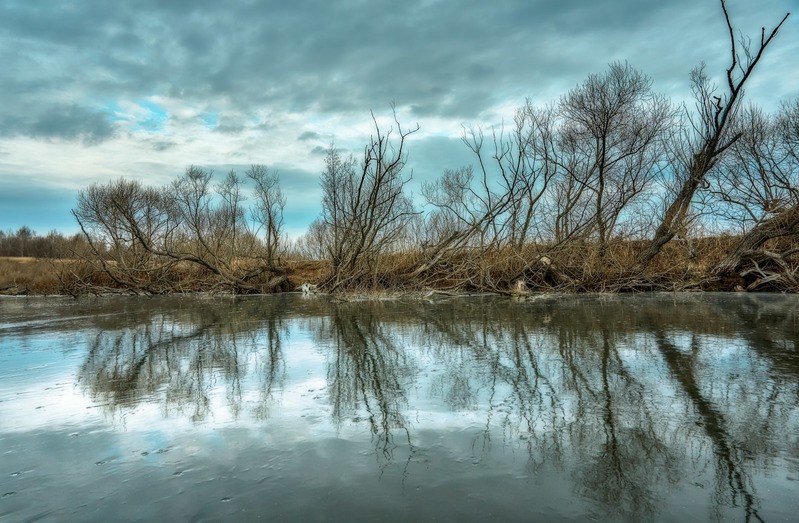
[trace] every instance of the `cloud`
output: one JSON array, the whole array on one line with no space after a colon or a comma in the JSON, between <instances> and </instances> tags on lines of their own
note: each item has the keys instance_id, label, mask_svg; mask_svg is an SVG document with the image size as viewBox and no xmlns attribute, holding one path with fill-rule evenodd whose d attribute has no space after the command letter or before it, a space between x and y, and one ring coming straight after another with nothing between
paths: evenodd
<instances>
[{"instance_id":1,"label":"cloud","mask_svg":"<svg viewBox=\"0 0 799 523\"><path fill-rule=\"evenodd\" d=\"M320 0L234 0L224 3L203 0L112 2L101 0L55 3L44 8L26 0L6 0L0 8L0 136L15 142L0 159L0 177L37 172L37 176L80 181L138 174L144 163L158 173L179 170L191 163L258 162L318 172L327 143L358 152L373 130L368 112L386 116L393 101L403 124L420 123L421 130L408 145L415 176L425 178L471 161L456 139L462 124L491 125L509 119L528 96L536 103L549 103L615 60L625 60L653 78L653 88L678 100L690 96L688 73L703 59L721 86L729 52L726 28L718 1L562 0L463 0L458 2L435 0L329 2ZM799 21L792 16L765 55L747 90L748 99L774 109L782 99L799 97L799 89L790 72L799 66ZM784 15L784 0L727 0L736 29L757 39L761 24L771 28ZM48 154L72 158L53 169ZM77 145L81 150L60 147L60 142Z\"/></svg>"},{"instance_id":2,"label":"cloud","mask_svg":"<svg viewBox=\"0 0 799 523\"><path fill-rule=\"evenodd\" d=\"M306 131L299 135L297 139L301 141L315 140L319 140L323 137L318 133L314 131Z\"/></svg>"},{"instance_id":3,"label":"cloud","mask_svg":"<svg viewBox=\"0 0 799 523\"><path fill-rule=\"evenodd\" d=\"M163 140L164 141L152 141L151 144L153 150L161 152L162 151L166 151L173 148L178 144L174 143L176 142Z\"/></svg>"},{"instance_id":4,"label":"cloud","mask_svg":"<svg viewBox=\"0 0 799 523\"><path fill-rule=\"evenodd\" d=\"M266 106L293 113L347 113L383 109L392 101L412 107L417 116L477 119L486 108L501 103L508 95L520 98L530 95L551 99L592 72L600 72L613 60L626 59L657 79L677 74L687 91L687 73L701 59L726 58L726 29L718 7L682 0L655 4L632 1L602 0L588 4L577 0L513 2L444 2L421 0L399 3L301 1L296 5L271 2L192 3L190 8L156 2L114 5L89 0L72 5L59 5L43 11L22 2L13 3L0 27L9 44L1 53L7 72L3 100L20 98L38 102L57 93L86 106L85 95L137 99L154 93L208 106L205 110L246 114ZM742 27L753 12L767 24L767 13L780 11L778 1L756 9L738 1L729 7ZM241 131L243 126L223 125L221 113L219 127L225 132ZM778 46L798 49L784 37ZM785 92L790 82L775 76ZM657 42L656 56L650 43Z\"/></svg>"},{"instance_id":5,"label":"cloud","mask_svg":"<svg viewBox=\"0 0 799 523\"><path fill-rule=\"evenodd\" d=\"M105 113L76 105L53 105L46 109L26 116L6 119L0 126L0 134L7 136L21 135L47 139L60 139L70 141L80 141L87 145L95 145L113 137L116 132L114 125L109 120Z\"/></svg>"}]
</instances>

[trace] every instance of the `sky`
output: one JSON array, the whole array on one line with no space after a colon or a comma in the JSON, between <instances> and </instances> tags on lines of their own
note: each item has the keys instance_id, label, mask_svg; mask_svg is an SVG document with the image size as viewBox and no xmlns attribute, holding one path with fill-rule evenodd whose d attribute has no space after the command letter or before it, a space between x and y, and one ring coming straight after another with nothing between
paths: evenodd
<instances>
[{"instance_id":1,"label":"sky","mask_svg":"<svg viewBox=\"0 0 799 523\"><path fill-rule=\"evenodd\" d=\"M690 100L689 72L702 61L720 86L729 60L729 38L719 0L416 0L280 1L132 0L120 3L103 0L2 0L0 12L0 231L16 230L25 224L41 235L53 229L69 234L79 231L70 213L80 189L122 177L150 185L165 185L192 164L210 169L220 178L233 168L241 174L251 164L264 164L278 172L286 199L285 228L296 238L320 212L321 192L319 185L325 150L333 143L344 152L359 153L373 132L372 111L384 131L390 127L392 102L404 127L421 127L408 143L409 189L416 194L422 182L474 161L461 139L465 125L487 129L512 121L514 110L529 98L535 105L552 103L593 73L602 73L613 61L626 61L652 78L653 89L677 102ZM746 98L770 111L799 96L799 11L790 16L748 83ZM726 0L736 32L759 39L761 26L774 27L788 11L798 11L799 0Z\"/></svg>"}]
</instances>

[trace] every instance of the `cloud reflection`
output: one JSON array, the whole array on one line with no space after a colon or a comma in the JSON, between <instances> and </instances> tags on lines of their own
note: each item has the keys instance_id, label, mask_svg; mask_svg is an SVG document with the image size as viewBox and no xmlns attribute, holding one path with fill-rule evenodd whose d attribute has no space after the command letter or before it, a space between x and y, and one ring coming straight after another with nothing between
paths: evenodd
<instances>
[{"instance_id":1,"label":"cloud reflection","mask_svg":"<svg viewBox=\"0 0 799 523\"><path fill-rule=\"evenodd\" d=\"M781 458L799 459L790 435L798 431L796 398L799 391L795 326L799 304L793 296L556 296L516 302L501 298L475 298L440 301L338 303L286 295L258 298L120 300L126 314L90 315L74 328L83 333L84 346L66 361L76 362L78 387L56 389L51 393L59 409L34 410L31 393L14 396L9 391L16 377L5 375L0 413L22 408L30 418L13 418L26 430L87 418L86 412L122 430L163 435L233 428L269 432L272 444L284 449L333 439L369 445L383 470L398 465L408 475L443 451L481 466L511 454L529 477L553 470L566 477L575 493L601 508L609 517L656 517L663 508L665 494L701 484L712 490L711 503L720 518L739 507L745 519L760 519L766 495L758 486ZM42 322L16 333L11 343L48 336L65 328L64 322ZM61 372L44 381L70 381Z\"/></svg>"}]
</instances>

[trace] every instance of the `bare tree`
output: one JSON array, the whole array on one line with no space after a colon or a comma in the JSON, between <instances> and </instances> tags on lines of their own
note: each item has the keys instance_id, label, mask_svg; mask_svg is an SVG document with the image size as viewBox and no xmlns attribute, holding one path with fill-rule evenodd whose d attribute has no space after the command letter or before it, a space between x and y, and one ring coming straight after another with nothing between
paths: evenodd
<instances>
[{"instance_id":1,"label":"bare tree","mask_svg":"<svg viewBox=\"0 0 799 523\"><path fill-rule=\"evenodd\" d=\"M677 165L675 175L680 176L682 184L674 199L666 206L661 222L649 244L639 255L633 268L633 272L642 272L660 251L662 247L684 229L691 210L691 206L696 192L704 183L707 175L716 165L724 153L741 136L730 131L742 98L744 87L764 52L788 17L789 13L767 34L764 26L757 48L753 48L750 40L743 38L738 43L724 0L720 0L730 39L730 64L726 71L726 93L717 94L702 66L692 70L691 81L697 104L697 114L691 118L692 128L686 146L689 153L682 165Z\"/></svg>"},{"instance_id":2,"label":"bare tree","mask_svg":"<svg viewBox=\"0 0 799 523\"><path fill-rule=\"evenodd\" d=\"M795 290L799 288L799 264L796 259L799 249L799 157L799 102L783 105L779 115L769 117L752 107L746 112L740 129L741 137L731 149L731 155L715 186L715 192L728 212L728 219L737 220L743 233L736 245L713 270L718 276L751 276L753 281L747 283L747 288L752 289L768 284L772 287Z\"/></svg>"},{"instance_id":3,"label":"bare tree","mask_svg":"<svg viewBox=\"0 0 799 523\"><path fill-rule=\"evenodd\" d=\"M264 167L252 166L247 176L256 182L257 204L253 212L255 217L267 223L266 240L258 241L252 224L246 220L242 187L244 180L233 171L217 186L215 195L211 189L212 171L192 166L170 185L162 188L143 186L135 181L119 180L104 184L95 184L79 193L77 206L73 213L91 249L90 263L117 287L141 293L156 293L223 288L239 293L263 292L283 285L286 279L285 272L274 261L282 216L283 199L277 186L277 178Z\"/></svg>"},{"instance_id":4,"label":"bare tree","mask_svg":"<svg viewBox=\"0 0 799 523\"><path fill-rule=\"evenodd\" d=\"M502 291L533 268L554 274L553 260L566 244L578 238L595 238L602 257L628 206L647 190L662 167L663 138L672 120L673 111L665 99L652 93L650 79L626 64L611 64L609 71L601 75L592 75L553 106L535 107L530 100L516 112L512 128L496 128L488 139L480 129L467 128L463 139L476 161L473 166L446 171L440 179L423 187L423 193L434 210L428 216L427 236L420 262L411 276L416 277L425 272L436 273L435 266L449 273L447 278L471 287ZM556 280L574 283L562 271ZM464 250L477 249L477 256L466 256Z\"/></svg>"},{"instance_id":5,"label":"bare tree","mask_svg":"<svg viewBox=\"0 0 799 523\"><path fill-rule=\"evenodd\" d=\"M555 227L562 239L571 231L582 229L596 234L600 257L604 256L613 233L626 206L649 186L662 167L663 137L672 122L672 110L668 100L651 92L651 79L628 64L613 63L605 74L593 74L581 85L569 92L561 101L559 107L562 124L560 130L561 166L569 177L560 184L562 203L557 219L560 223Z\"/></svg>"},{"instance_id":6,"label":"bare tree","mask_svg":"<svg viewBox=\"0 0 799 523\"><path fill-rule=\"evenodd\" d=\"M332 291L344 287L373 286L377 284L377 275L380 256L389 252L403 233L407 224L415 212L410 198L403 193L409 179L402 177L407 158L406 140L420 128L403 129L394 112L394 125L384 133L372 113L375 133L365 147L361 161L358 165L353 157L343 158L334 147L329 148L322 180L323 197L322 206L322 219L326 227L327 250L332 263L332 274L323 286Z\"/></svg>"},{"instance_id":7,"label":"bare tree","mask_svg":"<svg viewBox=\"0 0 799 523\"><path fill-rule=\"evenodd\" d=\"M745 232L765 220L776 215L799 202L799 187L796 180L790 151L779 128L779 117L765 114L757 107L749 106L739 115L735 131L740 137L730 148L729 153L708 178L709 190L716 201L715 214L741 233Z\"/></svg>"},{"instance_id":8,"label":"bare tree","mask_svg":"<svg viewBox=\"0 0 799 523\"><path fill-rule=\"evenodd\" d=\"M462 286L481 287L484 279L481 269L473 264L478 258L470 254L475 251L479 257L498 240L497 233L499 216L507 207L509 201L508 194L500 196L489 188L485 179L481 182L476 181L473 167L469 166L447 171L437 181L423 185L423 195L435 209L427 215L421 245L420 257L408 275L408 279L419 280L426 286L438 286L441 280L450 281L452 286Z\"/></svg>"},{"instance_id":9,"label":"bare tree","mask_svg":"<svg viewBox=\"0 0 799 523\"><path fill-rule=\"evenodd\" d=\"M29 254L28 245L31 239L35 236L35 232L26 226L22 226L16 231L16 236L19 240L20 251L19 256L23 257Z\"/></svg>"},{"instance_id":10,"label":"bare tree","mask_svg":"<svg viewBox=\"0 0 799 523\"><path fill-rule=\"evenodd\" d=\"M329 257L328 247L330 246L329 229L326 224L321 218L316 218L309 226L307 231L296 240L296 248L299 255L310 260L322 260Z\"/></svg>"},{"instance_id":11,"label":"bare tree","mask_svg":"<svg viewBox=\"0 0 799 523\"><path fill-rule=\"evenodd\" d=\"M264 165L252 165L245 174L255 185L255 203L252 209L252 218L257 227L253 234L257 236L263 235L263 243L265 248L264 257L267 263L272 264L274 263L280 251L280 243L283 232L283 213L286 203L286 199L279 187L279 176Z\"/></svg>"},{"instance_id":12,"label":"bare tree","mask_svg":"<svg viewBox=\"0 0 799 523\"><path fill-rule=\"evenodd\" d=\"M167 266L158 264L148 248L138 239L146 234L150 238L167 237L175 228L169 220L168 215L159 204L160 194L157 190L145 188L138 182L121 179L104 185L94 184L79 193L77 208L72 211L90 247L88 262L110 278L114 285L138 292L159 293L163 282L155 279L157 273L159 278L167 272Z\"/></svg>"},{"instance_id":13,"label":"bare tree","mask_svg":"<svg viewBox=\"0 0 799 523\"><path fill-rule=\"evenodd\" d=\"M497 285L506 286L507 282L490 281L491 263L474 266L468 261L477 259L464 255L464 250L477 249L484 260L488 251L504 252L504 256L526 264L522 250L540 239L539 207L558 171L556 163L552 161L553 141L553 107L537 108L529 101L515 113L513 125L508 131L504 126L492 131L488 147L482 129L466 128L463 141L473 155L476 165L445 171L441 178L423 186L423 194L433 210L428 216L422 256L410 276L415 278L425 273L448 272L446 278L471 287L496 289Z\"/></svg>"}]
</instances>

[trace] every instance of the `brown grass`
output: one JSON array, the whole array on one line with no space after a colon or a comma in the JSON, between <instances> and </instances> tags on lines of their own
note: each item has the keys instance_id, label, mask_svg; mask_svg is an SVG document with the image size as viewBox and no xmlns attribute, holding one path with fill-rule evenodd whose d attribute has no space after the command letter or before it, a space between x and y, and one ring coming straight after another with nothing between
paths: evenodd
<instances>
[{"instance_id":1,"label":"brown grass","mask_svg":"<svg viewBox=\"0 0 799 523\"><path fill-rule=\"evenodd\" d=\"M506 247L495 249L466 248L454 253L429 270L412 278L408 277L420 263L423 257L420 251L409 251L383 256L380 260L377 273L366 281L356 282L356 290L363 288L386 291L417 289L505 292L512 293L527 289L533 291L555 290L573 292L614 292L658 290L733 290L739 281L721 281L712 274L712 270L737 241L734 236L694 239L690 244L684 241L673 241L666 245L644 274L633 274L629 271L646 242L622 241L611 243L602 256L595 242L578 240L555 247L540 245L526 245L520 248Z\"/></svg>"},{"instance_id":2,"label":"brown grass","mask_svg":"<svg viewBox=\"0 0 799 523\"><path fill-rule=\"evenodd\" d=\"M284 262L287 272L290 289L294 290L304 283L317 284L329 275L330 269L328 264L323 261L297 260L290 260Z\"/></svg>"},{"instance_id":3,"label":"brown grass","mask_svg":"<svg viewBox=\"0 0 799 523\"><path fill-rule=\"evenodd\" d=\"M113 289L114 283L105 275L89 270L85 264L74 260L61 260L39 259L27 257L0 257L0 295L41 295L78 293L83 292L80 287L75 285L78 279L101 288ZM325 262L315 261L291 260L283 263L287 269L288 287L292 290L304 283L317 283L323 279L330 270ZM179 287L188 292L194 291L195 283L204 276L196 266L186 263L174 267L173 281L183 283Z\"/></svg>"},{"instance_id":4,"label":"brown grass","mask_svg":"<svg viewBox=\"0 0 799 523\"><path fill-rule=\"evenodd\" d=\"M600 256L595 245L589 242L575 242L555 250L533 245L526 246L518 250L504 249L497 250L465 249L425 273L413 278L409 277L422 258L422 252L410 251L386 255L380 259L377 272L362 287L374 291L401 291L422 289L507 292L514 293L513 289L580 291L713 290L732 290L746 282L735 278L718 279L711 271L735 245L737 238L730 236L697 239L690 245L684 241L673 241L667 244L644 274L629 274L644 242L618 242L610 245L604 256ZM101 291L113 291L116 284L99 269L81 261L0 257L0 294L78 294ZM288 281L277 290L294 290L304 283L319 284L331 275L331 266L325 261L297 260L281 260ZM173 283L172 292L191 292L208 288L208 273L191 264L176 264L163 276ZM541 255L547 256L547 263L540 263Z\"/></svg>"},{"instance_id":5,"label":"brown grass","mask_svg":"<svg viewBox=\"0 0 799 523\"><path fill-rule=\"evenodd\" d=\"M27 257L0 257L0 294L35 294L39 295L60 293L60 285L57 266L63 264L61 260L38 259Z\"/></svg>"}]
</instances>

